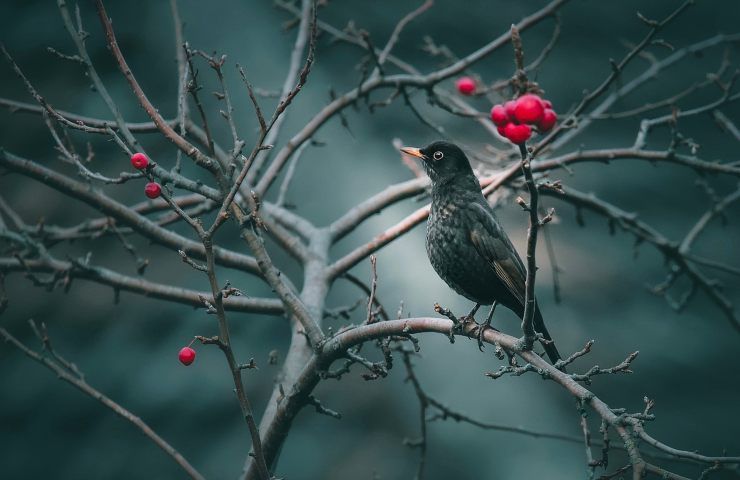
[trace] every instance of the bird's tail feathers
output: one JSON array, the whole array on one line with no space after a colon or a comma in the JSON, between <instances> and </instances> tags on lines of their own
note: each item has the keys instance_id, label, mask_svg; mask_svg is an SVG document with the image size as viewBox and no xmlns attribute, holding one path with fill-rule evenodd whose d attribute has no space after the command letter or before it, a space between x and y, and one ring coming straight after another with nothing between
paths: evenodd
<instances>
[{"instance_id":1,"label":"bird's tail feathers","mask_svg":"<svg viewBox=\"0 0 740 480\"><path fill-rule=\"evenodd\" d=\"M545 325L539 306L537 306L534 314L533 325L536 331L541 334L548 342L542 342L544 349L550 360L553 364L562 358L559 353L552 339L552 338Z\"/></svg>"}]
</instances>

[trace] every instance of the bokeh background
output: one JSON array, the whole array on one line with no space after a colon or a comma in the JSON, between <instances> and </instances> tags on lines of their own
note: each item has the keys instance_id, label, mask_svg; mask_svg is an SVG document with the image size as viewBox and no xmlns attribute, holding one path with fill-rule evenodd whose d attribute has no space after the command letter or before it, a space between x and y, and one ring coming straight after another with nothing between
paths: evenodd
<instances>
[{"instance_id":1,"label":"bokeh background","mask_svg":"<svg viewBox=\"0 0 740 480\"><path fill-rule=\"evenodd\" d=\"M612 406L642 411L644 395L655 399L657 417L648 430L673 446L709 454L739 453L740 366L737 361L740 338L715 306L701 293L680 316L644 287L664 279L664 260L649 244L633 250L634 239L622 233L610 235L606 220L585 213L586 228L578 227L573 209L545 198L545 205L558 208L558 222L549 228L560 265L563 303L553 302L551 266L541 248L537 291L547 320L562 352L570 352L595 338L594 352L573 370L617 364L631 351L640 350L633 374L596 378L592 390ZM123 293L115 306L111 289L79 280L67 294L34 288L21 274L8 277L10 304L0 323L26 342L35 344L26 320L46 321L57 348L84 370L90 383L146 420L209 478L236 478L249 444L222 355L216 348L200 348L197 363L186 369L177 362L177 351L195 335L216 334L214 319L188 307ZM177 466L133 427L6 344L0 346L0 476L7 479L180 478ZM306 410L298 416L276 472L289 479L412 478L418 454L402 443L419 435L418 404L399 363L388 378L365 383L357 367L340 381L325 381L315 393L326 405L344 414L340 421ZM349 130L333 119L315 137L327 145L306 150L287 199L320 226L385 186L411 177L391 145L394 138L419 146L437 137L399 101L370 115L364 106L346 111ZM429 394L479 420L579 436L579 416L571 396L534 375L491 381L482 375L500 365L489 350L480 354L472 341L451 344L442 335L424 335L417 371ZM635 12L660 19L680 2L624 0L617 2L570 1L562 10L562 37L535 75L559 111L565 111L610 73L609 58L620 58L646 31ZM481 429L452 422L431 423L427 478L574 479L585 475L583 446ZM194 48L228 54L229 65L244 64L254 85L268 91L281 88L295 32L283 30L291 16L266 1L179 2L187 39ZM622 159L609 165L587 163L556 174L567 184L594 193L639 216L676 241L711 204L691 170ZM79 67L45 51L48 46L69 54L74 50L53 2L7 0L0 3L0 37L40 92L57 108L108 118L108 112ZM496 0L442 1L406 29L394 53L428 71L440 64L421 50L425 34L462 56L486 43L545 2ZM172 21L167 1L108 2L124 55L148 94L167 118L175 113L176 71ZM435 301L463 313L471 304L448 289L427 263L421 226L378 253L379 297L393 312L402 301L407 315L430 315ZM322 36L309 84L292 107L280 140L284 141L329 100L329 90L344 91L357 85L362 52ZM275 317L231 313L233 336L240 359L254 357L260 368L245 375L248 391L258 411L266 404L278 367L267 364L268 352L275 350L284 358L289 333L286 320ZM72 225L97 213L19 175L1 175L0 192L27 221ZM740 2L699 1L660 35L677 49L719 33L737 33ZM724 54L737 65L737 47L730 45L690 57L615 106L617 111L678 92L717 69ZM319 17L341 28L352 20L382 46L398 19L417 3L382 0L329 3ZM62 170L41 118L0 111L0 147ZM101 75L128 121L147 120L107 52L91 2L80 2L82 19L91 36L86 43ZM206 289L206 281L171 252L134 236L131 240L150 261L147 279ZM682 121L679 128L699 144L702 159L737 160L738 142L718 129L708 114ZM738 214L730 208L724 227L717 220L696 244L697 252L737 266ZM52 252L61 258L94 252L94 262L135 275L135 264L114 239L57 246ZM631 146L639 119L597 122L569 148ZM480 151L492 140L476 123L429 110L422 95L413 101L458 140ZM370 219L334 249L335 258L419 207L408 201ZM227 68L241 133L249 140L256 125L236 72ZM127 159L110 145L96 139L96 170L113 175L127 168ZM527 217L509 201L498 211L515 244L523 252ZM487 82L512 73L511 52L505 47L475 68ZM211 122L222 142L230 141L227 128L208 92L218 89L206 65L200 65ZM0 65L0 97L33 101L6 63ZM548 42L554 23L547 20L523 35L530 59ZM238 272L221 270L220 276L252 295L269 295L264 285ZM149 152L166 164L175 160L173 148L155 135L139 135ZM328 307L352 304L363 295L339 279L330 295ZM131 182L105 189L112 197L132 203L139 201L141 185ZM682 108L700 105L720 95L714 88L680 101ZM216 239L236 251L245 248L229 226ZM518 322L501 308L495 321L504 331L516 333ZM725 294L738 303L738 279L710 272L725 283ZM737 179L705 178L720 194L736 188ZM300 271L290 259L277 255L278 265L296 279ZM624 75L632 77L648 65L645 59L636 59ZM668 135L658 132L648 146L665 149ZM737 104L720 109L728 118L740 121ZM675 467L692 478L698 476L698 467ZM369 265L361 264L353 272L369 279ZM671 52L658 45L648 50L661 58ZM624 456L614 452L612 466L620 466ZM491 105L480 99L475 105L484 111ZM326 320L337 328L347 321ZM263 99L268 110L275 99Z\"/></svg>"}]
</instances>

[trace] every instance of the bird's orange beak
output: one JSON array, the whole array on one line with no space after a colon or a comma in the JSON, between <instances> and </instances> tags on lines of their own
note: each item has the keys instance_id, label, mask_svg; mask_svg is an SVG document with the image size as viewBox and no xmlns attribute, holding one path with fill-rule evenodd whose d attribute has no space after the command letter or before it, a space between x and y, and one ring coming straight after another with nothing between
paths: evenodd
<instances>
[{"instance_id":1,"label":"bird's orange beak","mask_svg":"<svg viewBox=\"0 0 740 480\"><path fill-rule=\"evenodd\" d=\"M421 152L419 148L411 147L403 147L399 150L404 153L408 155L422 159L424 159L425 155Z\"/></svg>"}]
</instances>

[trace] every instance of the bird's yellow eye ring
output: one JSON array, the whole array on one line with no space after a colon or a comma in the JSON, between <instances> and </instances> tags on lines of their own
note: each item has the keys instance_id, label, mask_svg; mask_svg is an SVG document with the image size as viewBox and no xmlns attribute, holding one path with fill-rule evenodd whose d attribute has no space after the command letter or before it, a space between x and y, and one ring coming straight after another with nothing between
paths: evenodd
<instances>
[{"instance_id":1,"label":"bird's yellow eye ring","mask_svg":"<svg viewBox=\"0 0 740 480\"><path fill-rule=\"evenodd\" d=\"M434 160L438 161L442 159L444 156L443 152L439 151L435 151L433 155Z\"/></svg>"}]
</instances>

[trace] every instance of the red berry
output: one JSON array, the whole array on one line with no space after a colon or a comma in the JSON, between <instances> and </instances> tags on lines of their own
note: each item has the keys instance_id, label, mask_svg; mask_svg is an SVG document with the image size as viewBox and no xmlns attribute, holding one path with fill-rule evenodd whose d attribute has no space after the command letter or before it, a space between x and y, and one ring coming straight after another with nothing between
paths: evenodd
<instances>
[{"instance_id":1,"label":"red berry","mask_svg":"<svg viewBox=\"0 0 740 480\"><path fill-rule=\"evenodd\" d=\"M504 133L505 137L515 144L521 144L530 138L532 131L529 125L522 124L518 125L513 123L508 123L504 128Z\"/></svg>"},{"instance_id":2,"label":"red berry","mask_svg":"<svg viewBox=\"0 0 740 480\"><path fill-rule=\"evenodd\" d=\"M183 347L179 352L178 357L180 362L184 365L188 366L194 362L196 355L195 350L190 347Z\"/></svg>"},{"instance_id":3,"label":"red berry","mask_svg":"<svg viewBox=\"0 0 740 480\"><path fill-rule=\"evenodd\" d=\"M544 100L543 98L542 102L545 109L552 109L552 103L548 100Z\"/></svg>"},{"instance_id":4,"label":"red berry","mask_svg":"<svg viewBox=\"0 0 740 480\"><path fill-rule=\"evenodd\" d=\"M497 126L497 130L500 135L504 137L506 137L505 128L507 124L503 126Z\"/></svg>"},{"instance_id":5,"label":"red berry","mask_svg":"<svg viewBox=\"0 0 740 480\"><path fill-rule=\"evenodd\" d=\"M552 127L556 124L557 120L557 114L553 110L549 109L545 109L541 119L537 124L538 128L542 133L547 132L552 129Z\"/></svg>"},{"instance_id":6,"label":"red berry","mask_svg":"<svg viewBox=\"0 0 740 480\"><path fill-rule=\"evenodd\" d=\"M515 113L516 101L511 100L513 101L508 101L504 104L504 108L507 115L511 121L516 121Z\"/></svg>"},{"instance_id":7,"label":"red berry","mask_svg":"<svg viewBox=\"0 0 740 480\"><path fill-rule=\"evenodd\" d=\"M495 105L492 109L490 113L490 117L494 124L498 126L503 126L510 121L505 109L505 107L499 104L500 105Z\"/></svg>"},{"instance_id":8,"label":"red berry","mask_svg":"<svg viewBox=\"0 0 740 480\"><path fill-rule=\"evenodd\" d=\"M139 152L132 155L130 159L131 163L133 167L140 170L145 168L149 165L149 160L145 154Z\"/></svg>"},{"instance_id":9,"label":"red berry","mask_svg":"<svg viewBox=\"0 0 740 480\"><path fill-rule=\"evenodd\" d=\"M521 123L534 124L538 122L542 117L544 111L544 107L540 98L536 95L530 94L526 94L517 99L514 114L515 118Z\"/></svg>"},{"instance_id":10,"label":"red berry","mask_svg":"<svg viewBox=\"0 0 740 480\"><path fill-rule=\"evenodd\" d=\"M161 187L158 183L154 182L146 183L145 190L145 194L148 198L153 199L158 198L161 194Z\"/></svg>"},{"instance_id":11,"label":"red berry","mask_svg":"<svg viewBox=\"0 0 740 480\"><path fill-rule=\"evenodd\" d=\"M456 85L457 89L461 94L466 95L471 95L476 89L476 84L475 80L470 77L461 77L456 81Z\"/></svg>"}]
</instances>

